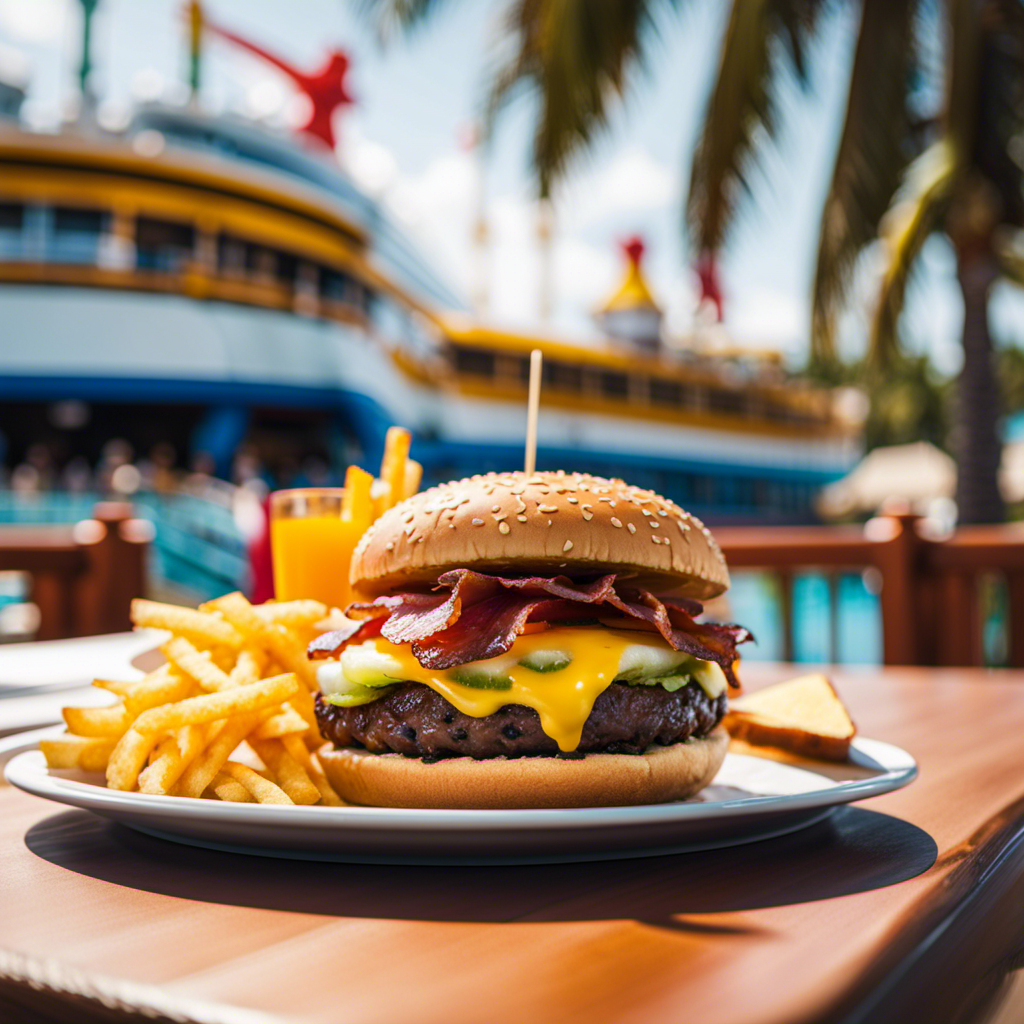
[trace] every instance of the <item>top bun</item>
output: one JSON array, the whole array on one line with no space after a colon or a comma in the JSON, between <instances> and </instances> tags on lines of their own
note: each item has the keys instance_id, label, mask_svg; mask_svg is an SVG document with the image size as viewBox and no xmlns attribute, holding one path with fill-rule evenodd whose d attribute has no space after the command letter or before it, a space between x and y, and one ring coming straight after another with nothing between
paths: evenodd
<instances>
[{"instance_id":1,"label":"top bun","mask_svg":"<svg viewBox=\"0 0 1024 1024\"><path fill-rule=\"evenodd\" d=\"M706 600L722 593L729 587L729 575L721 552L705 525L676 504L652 492L627 485L622 480L559 472L486 474L443 484L412 496L383 514L365 533L353 555L349 579L360 596L375 597L393 590L434 583L443 572L464 567L482 572L521 576L624 574L660 592Z\"/></svg>"}]
</instances>

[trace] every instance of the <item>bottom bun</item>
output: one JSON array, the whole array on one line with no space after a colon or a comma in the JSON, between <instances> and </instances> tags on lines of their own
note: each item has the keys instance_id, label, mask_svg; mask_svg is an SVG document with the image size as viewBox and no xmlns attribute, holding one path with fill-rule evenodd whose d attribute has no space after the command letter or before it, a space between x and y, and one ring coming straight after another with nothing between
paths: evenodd
<instances>
[{"instance_id":1,"label":"bottom bun","mask_svg":"<svg viewBox=\"0 0 1024 1024\"><path fill-rule=\"evenodd\" d=\"M720 725L709 735L665 747L653 747L641 755L597 753L576 760L551 757L496 758L477 760L467 757L454 757L430 763L396 754L374 754L361 749L324 746L317 755L332 784L345 801L362 805L414 808L469 809L558 808L652 804L685 799L707 786L718 772L728 748L729 736Z\"/></svg>"}]
</instances>

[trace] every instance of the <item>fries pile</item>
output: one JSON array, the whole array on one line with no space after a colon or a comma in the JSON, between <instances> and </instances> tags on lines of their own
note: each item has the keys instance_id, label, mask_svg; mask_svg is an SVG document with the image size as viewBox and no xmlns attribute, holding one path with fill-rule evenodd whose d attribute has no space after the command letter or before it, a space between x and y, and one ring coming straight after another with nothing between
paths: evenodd
<instances>
[{"instance_id":1,"label":"fries pile","mask_svg":"<svg viewBox=\"0 0 1024 1024\"><path fill-rule=\"evenodd\" d=\"M319 601L303 600L252 606L240 593L232 593L194 610L145 600L133 601L132 620L136 626L169 630L173 635L161 648L167 664L134 683L98 679L93 684L117 696L117 703L104 707L64 708L67 734L39 743L49 768L105 772L109 789L266 804L342 805L316 759L315 748L322 743L315 724L311 692L317 689L314 670L304 654L315 624L329 613Z\"/></svg>"}]
</instances>

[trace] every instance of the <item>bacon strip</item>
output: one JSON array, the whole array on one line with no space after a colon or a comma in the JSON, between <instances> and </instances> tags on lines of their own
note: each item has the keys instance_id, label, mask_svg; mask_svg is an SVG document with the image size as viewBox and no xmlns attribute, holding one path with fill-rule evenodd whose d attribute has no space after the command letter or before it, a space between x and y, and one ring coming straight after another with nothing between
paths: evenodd
<instances>
[{"instance_id":1,"label":"bacon strip","mask_svg":"<svg viewBox=\"0 0 1024 1024\"><path fill-rule=\"evenodd\" d=\"M364 620L361 624L323 636L310 647L310 657L326 657L341 650L346 644L379 633L395 644L408 644L422 667L437 670L498 656L509 650L528 622L588 621L618 617L659 633L673 649L720 665L731 685L738 686L732 668L738 644L754 638L746 629L737 625L695 622L703 605L687 598L660 598L648 590L618 582L615 573L582 584L565 577L504 578L462 569L440 575L438 584L449 592L389 594L369 603L354 604L346 610L350 617Z\"/></svg>"}]
</instances>

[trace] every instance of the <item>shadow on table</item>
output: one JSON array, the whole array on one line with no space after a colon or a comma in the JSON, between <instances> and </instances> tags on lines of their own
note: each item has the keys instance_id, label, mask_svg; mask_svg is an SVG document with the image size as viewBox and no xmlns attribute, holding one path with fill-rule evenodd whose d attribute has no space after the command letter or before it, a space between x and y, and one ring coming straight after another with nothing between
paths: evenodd
<instances>
[{"instance_id":1,"label":"shadow on table","mask_svg":"<svg viewBox=\"0 0 1024 1024\"><path fill-rule=\"evenodd\" d=\"M476 922L632 919L663 927L729 932L729 927L674 920L676 916L744 910L820 900L885 887L921 874L935 862L938 847L925 831L896 817L848 806L813 828L759 843L711 851L611 862L522 866L466 867L424 867L328 863L241 855L184 846L144 835L79 810L61 813L36 823L25 836L32 853L68 870L116 884L169 896L231 905L347 917Z\"/></svg>"}]
</instances>

